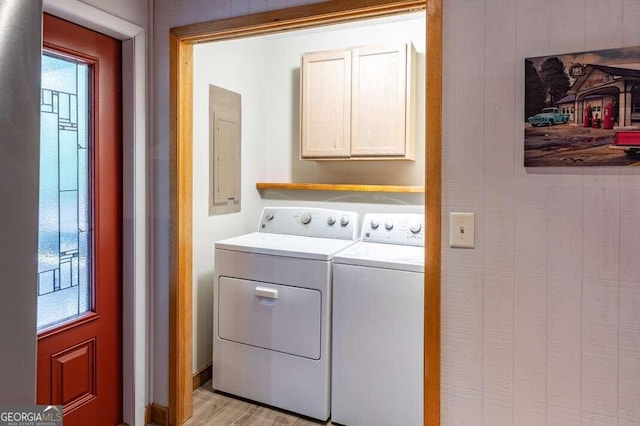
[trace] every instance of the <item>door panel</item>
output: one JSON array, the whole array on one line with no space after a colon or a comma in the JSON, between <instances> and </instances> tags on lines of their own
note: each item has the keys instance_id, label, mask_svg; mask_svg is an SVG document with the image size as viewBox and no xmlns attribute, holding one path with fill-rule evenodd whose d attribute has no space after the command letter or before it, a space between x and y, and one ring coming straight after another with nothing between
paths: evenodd
<instances>
[{"instance_id":1,"label":"door panel","mask_svg":"<svg viewBox=\"0 0 640 426\"><path fill-rule=\"evenodd\" d=\"M301 107L302 111L301 126L301 157L305 158L324 157L349 157L350 153L351 113L351 52L347 50L326 52L318 52L306 54L302 56L301 97Z\"/></svg>"},{"instance_id":2,"label":"door panel","mask_svg":"<svg viewBox=\"0 0 640 426\"><path fill-rule=\"evenodd\" d=\"M219 281L218 312L219 318L219 338L239 343L316 360L321 358L322 293L318 290L226 277L221 277ZM275 334L272 330L279 330Z\"/></svg>"},{"instance_id":3,"label":"door panel","mask_svg":"<svg viewBox=\"0 0 640 426\"><path fill-rule=\"evenodd\" d=\"M41 157L41 217L56 217L50 229L41 229L39 292L54 296L73 291L63 308L56 299L40 310L39 315L53 315L47 321L39 319L37 382L37 403L64 405L64 425L116 425L122 421L122 172L121 76L121 47L119 41L45 14L43 26L44 61L60 60L59 66L64 67L78 64L75 73L75 95L61 86L45 88L44 76L41 109L43 116L49 117L42 123L59 128L55 145L49 136L42 136ZM57 203L58 212L43 205L47 194ZM53 172L43 169L47 164L56 169L58 180L52 177ZM41 231L59 233L48 239ZM89 96L82 102L83 83ZM47 252L51 264L42 266ZM83 66L87 71L85 80L81 77ZM47 186L56 186L50 191L42 190ZM85 178L81 178L82 170L88 170Z\"/></svg>"},{"instance_id":4,"label":"door panel","mask_svg":"<svg viewBox=\"0 0 640 426\"><path fill-rule=\"evenodd\" d=\"M407 97L407 44L396 44L398 45L362 47L354 50L353 56L352 111L352 139L351 152L352 156L405 156Z\"/></svg>"},{"instance_id":5,"label":"door panel","mask_svg":"<svg viewBox=\"0 0 640 426\"><path fill-rule=\"evenodd\" d=\"M84 403L97 397L96 393L95 368L95 337L76 346L69 348L51 356L52 364L52 393L51 400L52 404L68 407L80 406Z\"/></svg>"}]
</instances>

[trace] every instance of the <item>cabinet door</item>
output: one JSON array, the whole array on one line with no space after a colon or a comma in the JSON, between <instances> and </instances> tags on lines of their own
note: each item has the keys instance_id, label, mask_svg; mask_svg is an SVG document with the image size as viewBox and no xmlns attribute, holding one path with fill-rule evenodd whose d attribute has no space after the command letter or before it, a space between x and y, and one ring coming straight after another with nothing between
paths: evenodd
<instances>
[{"instance_id":1,"label":"cabinet door","mask_svg":"<svg viewBox=\"0 0 640 426\"><path fill-rule=\"evenodd\" d=\"M349 157L350 152L351 76L351 51L344 51L318 52L303 55L301 75L301 157L306 158Z\"/></svg>"},{"instance_id":2,"label":"cabinet door","mask_svg":"<svg viewBox=\"0 0 640 426\"><path fill-rule=\"evenodd\" d=\"M393 45L364 47L353 50L352 104L352 123L351 156L406 156L407 80L407 44L397 44Z\"/></svg>"}]
</instances>

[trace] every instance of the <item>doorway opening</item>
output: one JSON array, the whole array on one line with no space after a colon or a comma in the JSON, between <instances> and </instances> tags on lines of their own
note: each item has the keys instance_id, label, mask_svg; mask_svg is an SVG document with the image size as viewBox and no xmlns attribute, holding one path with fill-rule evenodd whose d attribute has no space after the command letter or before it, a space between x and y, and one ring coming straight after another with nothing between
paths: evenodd
<instances>
[{"instance_id":1,"label":"doorway opening","mask_svg":"<svg viewBox=\"0 0 640 426\"><path fill-rule=\"evenodd\" d=\"M192 306L193 146L193 85L194 45L204 42L226 40L290 30L423 10L427 11L426 50L426 81L424 161L426 172L425 208L427 228L438 232L427 232L425 272L425 367L424 406L425 424L439 424L440 322L440 245L441 119L440 115L441 95L441 55L442 9L441 0L431 2L417 1L361 1L347 2L333 1L171 29L170 55L170 110L171 114L170 169L171 261L170 265L169 420L169 424L181 424L192 415L192 341L193 337Z\"/></svg>"}]
</instances>

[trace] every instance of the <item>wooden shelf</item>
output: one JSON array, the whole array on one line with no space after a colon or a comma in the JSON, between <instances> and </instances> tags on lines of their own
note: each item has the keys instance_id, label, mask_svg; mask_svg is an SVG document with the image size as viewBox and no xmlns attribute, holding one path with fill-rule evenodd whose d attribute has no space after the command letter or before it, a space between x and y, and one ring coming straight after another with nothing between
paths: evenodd
<instances>
[{"instance_id":1,"label":"wooden shelf","mask_svg":"<svg viewBox=\"0 0 640 426\"><path fill-rule=\"evenodd\" d=\"M267 189L290 190L325 191L340 191L363 192L405 193L424 193L424 186L403 186L381 185L367 185L345 184L327 184L305 183L278 183L258 182L255 187L259 190Z\"/></svg>"}]
</instances>

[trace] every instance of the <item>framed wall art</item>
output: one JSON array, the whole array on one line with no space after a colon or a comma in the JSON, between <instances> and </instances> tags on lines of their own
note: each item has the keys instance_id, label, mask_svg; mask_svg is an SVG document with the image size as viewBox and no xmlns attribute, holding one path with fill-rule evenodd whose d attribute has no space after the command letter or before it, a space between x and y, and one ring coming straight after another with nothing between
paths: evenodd
<instances>
[{"instance_id":1,"label":"framed wall art","mask_svg":"<svg viewBox=\"0 0 640 426\"><path fill-rule=\"evenodd\" d=\"M524 167L607 166L627 166L640 165L640 47L623 48L526 58L524 62L525 70L524 135Z\"/></svg>"}]
</instances>

